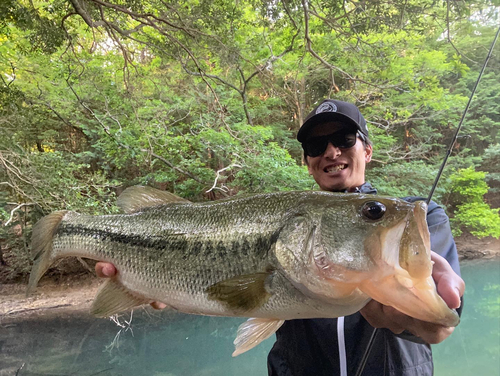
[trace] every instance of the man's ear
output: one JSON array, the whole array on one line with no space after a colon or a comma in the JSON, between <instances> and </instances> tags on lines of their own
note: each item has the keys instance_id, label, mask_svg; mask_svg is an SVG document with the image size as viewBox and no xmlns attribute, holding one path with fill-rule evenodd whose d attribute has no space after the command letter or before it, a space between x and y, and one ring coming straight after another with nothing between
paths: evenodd
<instances>
[{"instance_id":1,"label":"man's ear","mask_svg":"<svg viewBox=\"0 0 500 376\"><path fill-rule=\"evenodd\" d=\"M365 148L365 162L368 163L371 161L373 152L373 149L371 145L367 145Z\"/></svg>"},{"instance_id":2,"label":"man's ear","mask_svg":"<svg viewBox=\"0 0 500 376\"><path fill-rule=\"evenodd\" d=\"M308 171L309 175L313 175L313 170L312 172L311 167L307 161L307 156L305 159L305 163L308 169Z\"/></svg>"},{"instance_id":3,"label":"man's ear","mask_svg":"<svg viewBox=\"0 0 500 376\"><path fill-rule=\"evenodd\" d=\"M311 175L311 171L310 166L308 162L308 158L307 155L303 155L303 163L307 166L309 174L310 175Z\"/></svg>"}]
</instances>

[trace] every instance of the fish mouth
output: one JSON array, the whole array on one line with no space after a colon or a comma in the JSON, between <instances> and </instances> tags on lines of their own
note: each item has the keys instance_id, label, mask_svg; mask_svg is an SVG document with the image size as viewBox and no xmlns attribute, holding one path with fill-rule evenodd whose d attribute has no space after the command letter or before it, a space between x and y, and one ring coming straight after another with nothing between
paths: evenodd
<instances>
[{"instance_id":1,"label":"fish mouth","mask_svg":"<svg viewBox=\"0 0 500 376\"><path fill-rule=\"evenodd\" d=\"M348 166L348 164L335 164L337 165L333 165L325 167L323 171L327 173L335 173L343 170L347 168Z\"/></svg>"},{"instance_id":2,"label":"fish mouth","mask_svg":"<svg viewBox=\"0 0 500 376\"><path fill-rule=\"evenodd\" d=\"M456 310L450 309L444 301L437 293L434 281L431 276L424 280L416 281L406 275L400 273L387 277L374 283L370 281L366 281L360 286L360 290L367 294L373 299L385 305L391 306L403 313L416 319L449 327L453 327L458 325L460 320Z\"/></svg>"},{"instance_id":3,"label":"fish mouth","mask_svg":"<svg viewBox=\"0 0 500 376\"><path fill-rule=\"evenodd\" d=\"M430 256L430 238L426 220L426 207L424 203L416 203L412 217L403 221L397 226L380 235L383 244L387 244L382 251L382 256L379 262L379 271L378 276L363 281L359 288L373 299L385 305L391 306L403 313L414 318L448 327L457 326L460 320L456 311L449 308L445 301L439 296L432 275L432 264Z\"/></svg>"}]
</instances>

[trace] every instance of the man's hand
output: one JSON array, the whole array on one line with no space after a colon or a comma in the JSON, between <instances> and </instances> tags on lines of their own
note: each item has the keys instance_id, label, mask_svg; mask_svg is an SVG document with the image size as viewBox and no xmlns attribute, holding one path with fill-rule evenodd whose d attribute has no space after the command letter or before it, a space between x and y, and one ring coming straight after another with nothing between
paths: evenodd
<instances>
[{"instance_id":1,"label":"man's hand","mask_svg":"<svg viewBox=\"0 0 500 376\"><path fill-rule=\"evenodd\" d=\"M102 262L98 262L95 266L95 270L98 277L105 278L110 278L115 276L118 272L114 265L109 263ZM163 309L167 306L163 303L159 302L153 302L150 304L153 308L158 309Z\"/></svg>"},{"instance_id":2,"label":"man's hand","mask_svg":"<svg viewBox=\"0 0 500 376\"><path fill-rule=\"evenodd\" d=\"M386 306L372 300L360 311L364 318L375 328L386 328L397 334L399 334L406 330L430 344L436 344L441 342L447 338L453 331L454 327L447 327L415 319L400 312L392 307ZM463 294L465 289L465 283L453 270L446 260L435 252L431 252L431 259L434 263L433 267L432 276L436 284L438 294L439 294L451 309L460 307L460 298Z\"/></svg>"},{"instance_id":3,"label":"man's hand","mask_svg":"<svg viewBox=\"0 0 500 376\"><path fill-rule=\"evenodd\" d=\"M102 262L98 262L95 266L95 270L98 277L105 278L110 278L116 275L117 271L113 264Z\"/></svg>"}]
</instances>

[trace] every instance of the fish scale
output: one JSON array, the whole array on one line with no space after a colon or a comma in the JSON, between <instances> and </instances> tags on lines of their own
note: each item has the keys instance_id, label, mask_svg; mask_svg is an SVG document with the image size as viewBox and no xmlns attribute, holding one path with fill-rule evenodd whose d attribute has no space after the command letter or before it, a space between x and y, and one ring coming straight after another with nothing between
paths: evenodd
<instances>
[{"instance_id":1,"label":"fish scale","mask_svg":"<svg viewBox=\"0 0 500 376\"><path fill-rule=\"evenodd\" d=\"M256 226L254 231L247 229L243 232L236 228L233 232L228 231L213 220L202 224L206 216L200 216L196 222L181 226L200 206L195 204L179 208L166 206L145 210L138 215L125 215L96 217L72 214L63 220L54 243L54 251L63 253L62 249L89 249L85 257L97 258L114 263L122 275L138 275L143 269L150 269L150 280L157 280L161 273L171 288L187 294L195 292L201 292L217 279L231 277L235 275L263 271L267 263L265 256L270 247L268 237L262 236L262 226ZM215 216L225 216L229 223L228 205L219 205L213 210ZM247 258L246 262L228 262L235 255ZM226 232L225 236L214 238L221 231ZM164 218L169 218L177 226L172 226L171 222L166 222ZM181 235L166 235L172 232L181 232ZM201 273L205 277L190 279ZM156 222L157 226L152 226L148 224ZM180 270L184 272L180 273L173 273ZM144 293L142 288L138 293ZM148 284L147 288L154 287Z\"/></svg>"}]
</instances>

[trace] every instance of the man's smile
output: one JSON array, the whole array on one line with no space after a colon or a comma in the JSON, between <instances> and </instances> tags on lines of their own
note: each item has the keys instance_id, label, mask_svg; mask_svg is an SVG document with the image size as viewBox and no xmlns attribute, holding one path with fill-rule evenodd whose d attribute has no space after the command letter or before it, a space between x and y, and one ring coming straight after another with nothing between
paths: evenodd
<instances>
[{"instance_id":1,"label":"man's smile","mask_svg":"<svg viewBox=\"0 0 500 376\"><path fill-rule=\"evenodd\" d=\"M345 169L349 166L346 164L334 164L336 165L332 165L325 167L323 171L327 173L334 173Z\"/></svg>"},{"instance_id":2,"label":"man's smile","mask_svg":"<svg viewBox=\"0 0 500 376\"><path fill-rule=\"evenodd\" d=\"M334 146L337 142L332 135L338 135L343 134L351 129L345 124L338 122L327 122L315 126L309 133L306 138L309 142L323 138L328 138L326 148L322 154L313 157L305 154L308 171L319 185L320 189L328 191L339 191L361 186L365 181L365 165L370 161L372 153L372 149L370 145L364 143L360 136L355 139L355 144L349 147L341 148ZM317 148L313 145L309 144L313 151L320 149L320 144Z\"/></svg>"}]
</instances>

